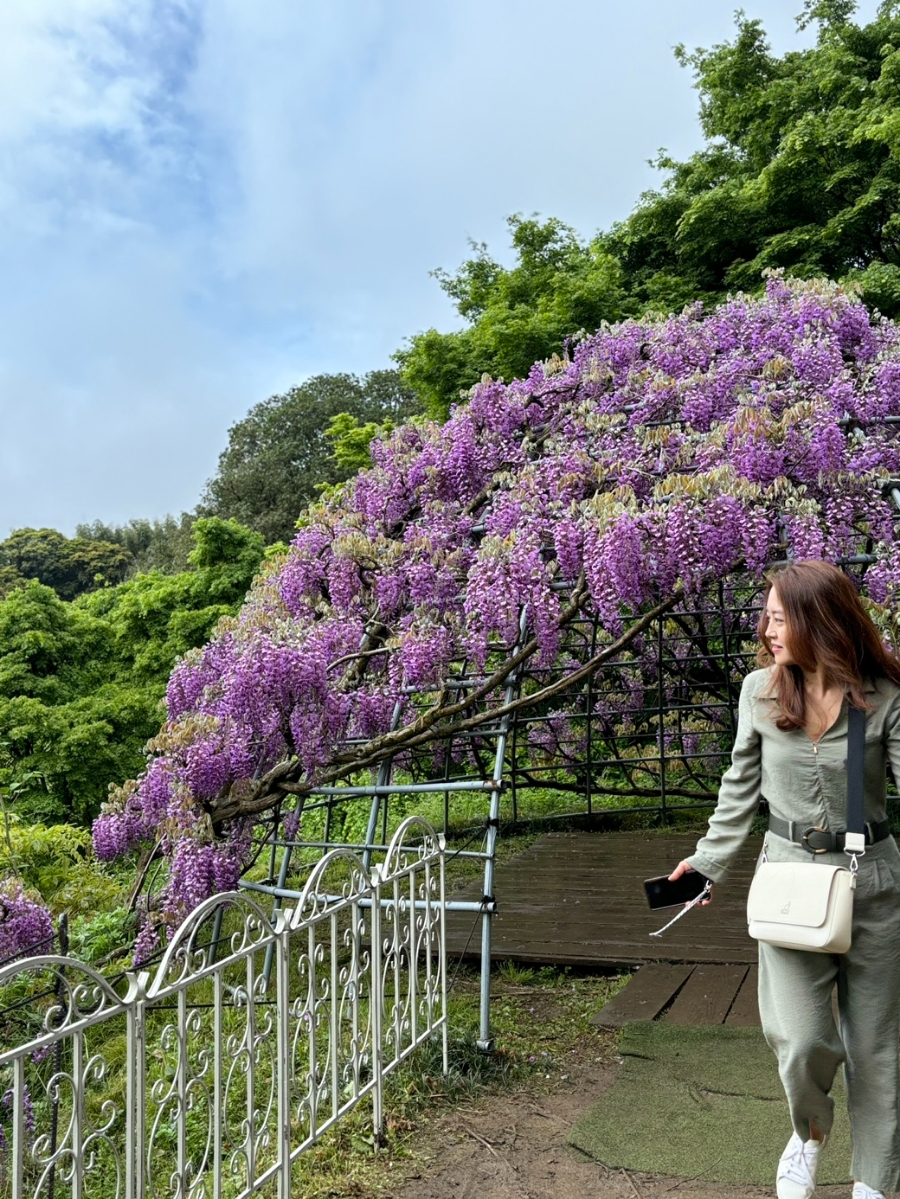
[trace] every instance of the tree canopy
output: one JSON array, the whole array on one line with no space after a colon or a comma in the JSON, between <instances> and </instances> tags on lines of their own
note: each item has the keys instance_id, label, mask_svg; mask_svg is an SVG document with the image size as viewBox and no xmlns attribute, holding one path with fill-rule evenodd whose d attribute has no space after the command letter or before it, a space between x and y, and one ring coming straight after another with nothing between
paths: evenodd
<instances>
[{"instance_id":1,"label":"tree canopy","mask_svg":"<svg viewBox=\"0 0 900 1199\"><path fill-rule=\"evenodd\" d=\"M319 375L281 395L275 395L252 408L246 417L230 429L228 445L220 457L217 474L208 484L199 511L235 519L262 534L267 543L291 540L300 513L316 496L321 485L334 484L348 477L356 468L336 460L326 431L332 419L342 413L377 425L406 418L418 407L413 393L394 369L370 372L362 378L349 374Z\"/></svg>"},{"instance_id":2,"label":"tree canopy","mask_svg":"<svg viewBox=\"0 0 900 1199\"><path fill-rule=\"evenodd\" d=\"M88 823L96 814L110 784L121 781L142 767L145 743L158 726L166 679L179 655L205 642L219 620L237 610L263 557L262 537L234 522L207 517L196 522L189 570L172 575L152 571L65 603L54 589L34 581L21 585L0 603L0 790L14 796L14 810L23 821Z\"/></svg>"},{"instance_id":3,"label":"tree canopy","mask_svg":"<svg viewBox=\"0 0 900 1199\"><path fill-rule=\"evenodd\" d=\"M882 4L876 20L862 27L849 19L856 5L841 2L808 4L802 22L819 21L819 35L815 47L774 57L760 23L738 13L736 38L706 50L676 50L680 61L692 70L701 101L699 118L708 145L681 164L662 155L659 165L670 173L662 191L646 196L631 217L603 240L622 263L628 291L649 304L669 295L685 299L718 298L728 289L758 289L765 268L781 268L801 277L861 278L866 297L889 316L900 311L900 11L894 3Z\"/></svg>"},{"instance_id":4,"label":"tree canopy","mask_svg":"<svg viewBox=\"0 0 900 1199\"><path fill-rule=\"evenodd\" d=\"M88 591L120 582L128 574L134 563L133 555L123 546L110 541L77 537L71 539L53 529L22 528L14 532L0 544L0 594L6 594L28 580L35 580L53 589L60 598L68 600Z\"/></svg>"},{"instance_id":5,"label":"tree canopy","mask_svg":"<svg viewBox=\"0 0 900 1199\"><path fill-rule=\"evenodd\" d=\"M504 269L481 244L454 274L435 272L468 327L444 335L433 329L415 335L397 356L404 376L436 413L445 413L485 372L508 379L525 376L532 360L563 352L565 339L626 315L677 311L691 301L719 302L732 290L760 291L767 268L779 268L794 276L860 280L866 303L889 316L900 315L900 4L883 2L874 21L862 26L851 20L856 6L847 0L808 2L799 23L818 23L815 46L774 56L760 22L738 12L735 38L707 49L677 49L678 60L694 74L705 146L682 163L661 152L656 164L667 175L660 189L646 193L628 218L586 243L560 221L510 218L516 264Z\"/></svg>"},{"instance_id":6,"label":"tree canopy","mask_svg":"<svg viewBox=\"0 0 900 1199\"><path fill-rule=\"evenodd\" d=\"M453 275L441 270L432 272L470 326L448 335L431 330L411 338L408 347L396 354L406 380L422 397L432 416L445 416L451 403L459 401L460 391L477 382L483 373L508 379L526 376L534 362L562 349L565 339L578 331L593 331L604 321L618 320L624 313L626 296L622 284L622 272L616 258L602 247L599 239L585 245L571 228L553 217L545 222L515 214L508 221L517 264L506 270L491 257L485 244L472 243L473 255Z\"/></svg>"},{"instance_id":7,"label":"tree canopy","mask_svg":"<svg viewBox=\"0 0 900 1199\"><path fill-rule=\"evenodd\" d=\"M194 545L192 534L194 514L183 513L177 518L169 514L161 520L133 519L122 525L108 525L98 520L76 526L76 536L84 540L109 543L121 546L132 558L131 574L158 569L164 573L175 573L189 568L189 557Z\"/></svg>"}]
</instances>

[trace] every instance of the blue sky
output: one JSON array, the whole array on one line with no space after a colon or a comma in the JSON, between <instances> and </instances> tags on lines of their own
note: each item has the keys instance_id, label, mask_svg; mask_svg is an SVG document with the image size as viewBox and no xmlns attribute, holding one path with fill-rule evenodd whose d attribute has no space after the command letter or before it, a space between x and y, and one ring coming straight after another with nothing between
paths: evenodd
<instances>
[{"instance_id":1,"label":"blue sky","mask_svg":"<svg viewBox=\"0 0 900 1199\"><path fill-rule=\"evenodd\" d=\"M428 271L459 264L472 237L505 256L507 215L516 211L557 216L587 235L625 215L657 177L646 161L662 146L679 158L701 145L695 92L671 54L674 44L709 45L732 36L732 4L708 0L299 0L8 0L0 8L0 472L0 537L14 527L51 525L71 534L79 521L156 517L194 507L226 441L227 431L253 404L318 372L382 368L407 335L430 326L453 328L455 314ZM761 17L777 52L811 42L812 31L797 35L792 17L802 0L744 0L748 15ZM874 16L876 0L863 0L858 15Z\"/></svg>"}]
</instances>

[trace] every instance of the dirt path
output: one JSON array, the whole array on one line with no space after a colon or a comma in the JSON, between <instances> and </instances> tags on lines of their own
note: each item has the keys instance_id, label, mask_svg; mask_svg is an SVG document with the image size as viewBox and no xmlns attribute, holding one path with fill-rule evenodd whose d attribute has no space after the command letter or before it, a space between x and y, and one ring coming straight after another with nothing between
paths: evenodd
<instances>
[{"instance_id":1,"label":"dirt path","mask_svg":"<svg viewBox=\"0 0 900 1199\"><path fill-rule=\"evenodd\" d=\"M705 1183L702 1178L687 1180L609 1170L587 1159L565 1145L569 1129L614 1081L618 1067L615 1062L587 1063L582 1060L574 1064L568 1077L541 1094L518 1091L491 1095L470 1106L458 1107L432 1122L424 1138L422 1171L396 1192L397 1199L665 1199L753 1199L774 1195L774 1189ZM821 1187L816 1199L849 1195L849 1187Z\"/></svg>"}]
</instances>

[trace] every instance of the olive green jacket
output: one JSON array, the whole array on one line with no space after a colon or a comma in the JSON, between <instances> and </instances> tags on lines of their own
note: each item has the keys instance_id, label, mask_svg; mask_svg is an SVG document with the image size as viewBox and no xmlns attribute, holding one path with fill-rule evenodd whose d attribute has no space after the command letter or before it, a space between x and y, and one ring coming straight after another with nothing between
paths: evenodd
<instances>
[{"instance_id":1,"label":"olive green jacket","mask_svg":"<svg viewBox=\"0 0 900 1199\"><path fill-rule=\"evenodd\" d=\"M696 870L718 883L724 877L748 834L761 797L767 799L772 813L803 827L816 826L838 831L846 827L847 702L845 698L838 718L815 745L803 729L781 731L776 727L777 701L765 694L772 668L753 671L744 680L740 696L738 724L731 765L723 776L715 810L709 821L709 829L688 861ZM900 784L900 688L883 677L866 686L867 700L876 707L866 715L865 820L880 821L886 816L886 765L890 763L896 781Z\"/></svg>"}]
</instances>

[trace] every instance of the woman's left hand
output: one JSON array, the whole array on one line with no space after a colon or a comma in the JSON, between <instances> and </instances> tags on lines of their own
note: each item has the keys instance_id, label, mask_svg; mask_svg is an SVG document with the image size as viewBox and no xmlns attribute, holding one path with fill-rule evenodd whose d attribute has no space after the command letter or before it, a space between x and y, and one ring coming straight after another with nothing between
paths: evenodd
<instances>
[{"instance_id":1,"label":"woman's left hand","mask_svg":"<svg viewBox=\"0 0 900 1199\"><path fill-rule=\"evenodd\" d=\"M687 860L683 860L677 864L673 871L668 877L670 881L675 881L680 878L686 873L693 872L694 869ZM700 901L700 906L707 906L711 901L712 895L710 891L710 896Z\"/></svg>"}]
</instances>

